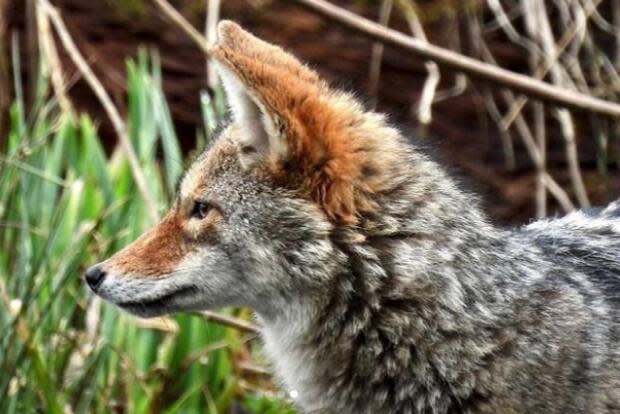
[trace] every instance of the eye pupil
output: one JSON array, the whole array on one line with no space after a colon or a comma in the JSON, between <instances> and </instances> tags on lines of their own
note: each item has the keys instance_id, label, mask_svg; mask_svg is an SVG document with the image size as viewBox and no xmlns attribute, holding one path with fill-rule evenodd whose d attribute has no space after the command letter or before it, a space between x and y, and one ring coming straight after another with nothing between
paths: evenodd
<instances>
[{"instance_id":1,"label":"eye pupil","mask_svg":"<svg viewBox=\"0 0 620 414\"><path fill-rule=\"evenodd\" d=\"M195 202L191 213L192 217L194 217L200 219L204 219L208 214L211 209L211 207L208 203L200 202Z\"/></svg>"}]
</instances>

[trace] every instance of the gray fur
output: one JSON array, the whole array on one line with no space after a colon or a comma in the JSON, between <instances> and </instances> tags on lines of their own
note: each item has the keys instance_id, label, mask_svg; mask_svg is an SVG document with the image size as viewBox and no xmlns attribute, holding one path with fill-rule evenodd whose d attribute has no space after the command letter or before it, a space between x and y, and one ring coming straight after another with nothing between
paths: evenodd
<instances>
[{"instance_id":1,"label":"gray fur","mask_svg":"<svg viewBox=\"0 0 620 414\"><path fill-rule=\"evenodd\" d=\"M183 274L184 282L191 280L199 298L187 303L179 301L142 312L149 315L190 308L235 305L254 307L262 327L265 347L283 387L296 393L298 406L307 413L620 413L620 202L603 209L573 213L562 218L538 221L519 229L501 229L490 224L478 208L475 198L458 188L437 164L409 147L388 189L375 196L380 211L363 216L358 226L332 224L316 204L293 192L245 171L235 154L228 154L219 167L205 178L201 197L217 204L223 213L223 221L204 246L219 262L209 263L208 255ZM119 302L114 292L122 290L124 297L138 294L124 275L110 275L100 293L109 300ZM143 283L140 295L155 296L150 286L160 282ZM229 127L216 145L225 145L233 133Z\"/></svg>"},{"instance_id":2,"label":"gray fur","mask_svg":"<svg viewBox=\"0 0 620 414\"><path fill-rule=\"evenodd\" d=\"M419 169L415 181L403 183L392 198L383 199L384 215L368 226L366 243L347 244L349 230L335 229L331 237L331 270L327 271L310 257L299 256L301 272L289 272L290 277L309 281L326 280L322 286L305 286L298 294L303 297L306 320L300 322L293 296L284 307L273 311L274 319L265 318L267 345L286 385L299 389L302 407L314 412L339 413L501 413L620 412L620 355L617 344L620 331L620 223L617 203L593 217L578 212L561 219L536 222L521 229L505 230L489 225L470 196L459 191L435 164ZM303 361L291 367L277 365L287 351ZM294 324L306 327L286 338L287 329L271 330L270 326ZM416 200L422 181L427 187L423 201L405 203L401 200ZM308 268L322 273L318 278ZM297 251L293 243L287 250ZM429 161L413 160L418 165Z\"/></svg>"}]
</instances>

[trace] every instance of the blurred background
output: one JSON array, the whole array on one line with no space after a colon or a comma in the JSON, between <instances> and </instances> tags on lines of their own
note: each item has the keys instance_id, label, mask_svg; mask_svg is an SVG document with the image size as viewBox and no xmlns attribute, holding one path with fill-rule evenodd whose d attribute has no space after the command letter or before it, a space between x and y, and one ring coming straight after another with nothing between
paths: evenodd
<instances>
[{"instance_id":1,"label":"blurred background","mask_svg":"<svg viewBox=\"0 0 620 414\"><path fill-rule=\"evenodd\" d=\"M289 400L272 382L268 364L262 357L249 311L228 309L217 313L182 315L145 321L131 318L89 296L79 278L86 267L129 243L165 211L188 159L201 150L227 116L225 99L201 49L150 0L0 0L0 333L0 412L5 413L143 413L293 413ZM342 26L293 0L177 0L170 3L200 32L212 40L215 21L231 18L256 34L295 53L335 85L354 92L370 107L385 112L419 145L427 149L481 198L484 209L495 223L519 226L533 219L603 204L620 195L620 137L618 120L589 110L574 111L520 96L517 92L453 71L400 48L380 44L356 30ZM464 55L574 91L615 103L620 95L620 0L331 0L333 4L379 24Z\"/></svg>"}]
</instances>

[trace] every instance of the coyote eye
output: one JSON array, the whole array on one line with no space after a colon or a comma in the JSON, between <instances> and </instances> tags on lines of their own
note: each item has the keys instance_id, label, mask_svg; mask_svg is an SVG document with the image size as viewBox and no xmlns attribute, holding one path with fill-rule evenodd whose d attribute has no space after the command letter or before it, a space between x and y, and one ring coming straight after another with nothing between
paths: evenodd
<instances>
[{"instance_id":1,"label":"coyote eye","mask_svg":"<svg viewBox=\"0 0 620 414\"><path fill-rule=\"evenodd\" d=\"M190 214L192 218L196 218L201 220L205 218L208 214L211 211L212 207L209 203L204 202L196 201L193 206Z\"/></svg>"}]
</instances>

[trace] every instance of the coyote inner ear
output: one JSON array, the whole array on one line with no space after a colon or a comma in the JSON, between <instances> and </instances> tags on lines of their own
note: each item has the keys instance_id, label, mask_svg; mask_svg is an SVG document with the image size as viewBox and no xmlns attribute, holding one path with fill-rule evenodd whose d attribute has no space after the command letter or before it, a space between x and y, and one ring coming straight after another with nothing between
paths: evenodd
<instances>
[{"instance_id":1,"label":"coyote inner ear","mask_svg":"<svg viewBox=\"0 0 620 414\"><path fill-rule=\"evenodd\" d=\"M258 161L266 162L267 170L279 182L293 184L319 204L330 219L340 223L355 224L360 215L375 208L372 193L382 185L381 173L372 174L370 181L365 171L388 171L386 151L378 152L379 141L375 132L382 124L381 118L373 116L367 130L360 126L363 122L363 108L347 94L334 94L315 73L278 47L269 45L229 22L222 22L219 27L220 42L210 49L226 91L235 122L242 130L238 132L241 162L246 168Z\"/></svg>"},{"instance_id":2,"label":"coyote inner ear","mask_svg":"<svg viewBox=\"0 0 620 414\"><path fill-rule=\"evenodd\" d=\"M312 95L317 96L318 88L326 87L315 72L306 67L295 58L278 47L267 43L248 33L232 22L222 21L218 27L218 43L212 50L212 55L216 62L216 67L224 86L235 123L243 129L239 137L242 161L245 165L259 158L282 159L288 154L289 146L287 139L281 131L285 125L296 123L296 111L300 103Z\"/></svg>"},{"instance_id":3,"label":"coyote inner ear","mask_svg":"<svg viewBox=\"0 0 620 414\"><path fill-rule=\"evenodd\" d=\"M217 62L216 67L227 95L228 103L235 123L241 127L241 130L238 138L243 160L247 163L251 161L245 158L253 158L268 156L270 152L270 137L271 133L274 129L274 122L265 107L257 97L253 96L241 80L228 68L220 62Z\"/></svg>"}]
</instances>

